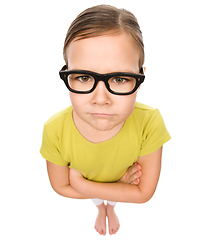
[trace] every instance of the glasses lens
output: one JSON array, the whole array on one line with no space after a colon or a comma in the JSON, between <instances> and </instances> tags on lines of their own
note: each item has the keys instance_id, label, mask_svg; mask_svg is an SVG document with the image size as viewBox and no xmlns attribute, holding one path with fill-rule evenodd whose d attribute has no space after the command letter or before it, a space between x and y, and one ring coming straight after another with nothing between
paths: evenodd
<instances>
[{"instance_id":1,"label":"glasses lens","mask_svg":"<svg viewBox=\"0 0 207 240\"><path fill-rule=\"evenodd\" d=\"M136 85L136 79L134 77L126 76L117 76L110 78L108 82L109 84L110 89L115 92L120 93L128 93L134 90L134 89Z\"/></svg>"},{"instance_id":2,"label":"glasses lens","mask_svg":"<svg viewBox=\"0 0 207 240\"><path fill-rule=\"evenodd\" d=\"M68 77L68 83L71 89L76 90L74 91L84 92L89 91L93 88L95 81L93 77L89 75L87 75L75 73L76 74L69 74Z\"/></svg>"}]
</instances>

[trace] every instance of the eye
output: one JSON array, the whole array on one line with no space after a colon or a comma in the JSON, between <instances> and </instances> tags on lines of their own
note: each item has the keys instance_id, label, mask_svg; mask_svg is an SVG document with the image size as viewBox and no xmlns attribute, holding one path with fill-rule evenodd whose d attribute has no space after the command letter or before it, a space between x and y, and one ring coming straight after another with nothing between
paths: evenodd
<instances>
[{"instance_id":1,"label":"eye","mask_svg":"<svg viewBox=\"0 0 207 240\"><path fill-rule=\"evenodd\" d=\"M89 76L80 76L76 78L82 82L87 82L91 80L91 77Z\"/></svg>"},{"instance_id":2,"label":"eye","mask_svg":"<svg viewBox=\"0 0 207 240\"><path fill-rule=\"evenodd\" d=\"M120 84L125 82L129 80L126 79L121 77L114 77L113 82L116 83Z\"/></svg>"}]
</instances>

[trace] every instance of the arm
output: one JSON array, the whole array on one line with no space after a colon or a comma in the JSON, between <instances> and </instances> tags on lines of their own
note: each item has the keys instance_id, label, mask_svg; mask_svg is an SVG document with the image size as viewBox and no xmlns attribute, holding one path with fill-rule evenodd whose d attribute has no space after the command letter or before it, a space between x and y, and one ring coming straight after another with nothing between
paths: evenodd
<instances>
[{"instance_id":1,"label":"arm","mask_svg":"<svg viewBox=\"0 0 207 240\"><path fill-rule=\"evenodd\" d=\"M87 199L90 197L87 197L81 194L75 190L74 189L70 184L70 170L68 166L59 166L55 164L48 161L46 161L47 163L47 169L50 182L52 187L55 192L62 196L70 198L81 199ZM129 168L129 169L120 180L120 182L121 182L139 185L137 184L140 182L139 178L140 178L142 174L140 170L141 170L141 166L137 165L134 164L134 165Z\"/></svg>"},{"instance_id":2,"label":"arm","mask_svg":"<svg viewBox=\"0 0 207 240\"><path fill-rule=\"evenodd\" d=\"M76 171L72 170L71 173L71 184L79 193L87 196L91 198L98 198L107 200L111 201L122 202L139 203L143 203L149 201L155 192L156 188L159 178L161 167L162 146L161 148L154 152L148 155L138 158L138 162L142 167L142 179L138 186L129 184L121 183L120 182L116 183L100 183L89 181L83 178L81 174Z\"/></svg>"},{"instance_id":3,"label":"arm","mask_svg":"<svg viewBox=\"0 0 207 240\"><path fill-rule=\"evenodd\" d=\"M59 166L55 164L48 161L47 162L47 168L48 174L50 181L51 185L55 192L62 196L64 196L70 198L82 199L86 199L89 197L83 196L83 195L79 193L71 187L69 179L70 177L70 170L68 166Z\"/></svg>"}]
</instances>

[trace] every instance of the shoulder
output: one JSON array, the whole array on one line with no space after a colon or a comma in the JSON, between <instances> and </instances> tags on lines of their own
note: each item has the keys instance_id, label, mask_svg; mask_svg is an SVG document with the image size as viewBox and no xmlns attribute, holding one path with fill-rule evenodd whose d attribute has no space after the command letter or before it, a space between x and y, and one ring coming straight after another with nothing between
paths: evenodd
<instances>
[{"instance_id":1,"label":"shoulder","mask_svg":"<svg viewBox=\"0 0 207 240\"><path fill-rule=\"evenodd\" d=\"M156 129L157 125L164 125L164 121L162 116L159 110L159 109L153 107L137 102L136 102L134 110L132 114L132 118L136 120L135 121L139 122L139 124L142 123L142 125L144 128L149 125L150 126L154 126Z\"/></svg>"},{"instance_id":2,"label":"shoulder","mask_svg":"<svg viewBox=\"0 0 207 240\"><path fill-rule=\"evenodd\" d=\"M144 156L149 154L157 150L158 149L166 142L171 138L168 132L166 127L162 116L159 110L155 108L154 108L140 103L136 103L133 114L132 115L137 127L140 126L139 130L141 130L141 149L140 156Z\"/></svg>"},{"instance_id":3,"label":"shoulder","mask_svg":"<svg viewBox=\"0 0 207 240\"><path fill-rule=\"evenodd\" d=\"M132 119L133 117L136 121L141 122L144 124L144 123L148 122L149 119L154 115L155 115L159 114L159 110L153 107L137 102L136 102L134 110L132 114Z\"/></svg>"},{"instance_id":4,"label":"shoulder","mask_svg":"<svg viewBox=\"0 0 207 240\"><path fill-rule=\"evenodd\" d=\"M72 106L70 106L58 112L51 117L45 122L44 126L48 128L51 128L60 126L64 125L64 122L69 122L70 117L72 113Z\"/></svg>"},{"instance_id":5,"label":"shoulder","mask_svg":"<svg viewBox=\"0 0 207 240\"><path fill-rule=\"evenodd\" d=\"M140 103L137 102L134 109L133 113L131 114L129 122L134 124L134 126L142 132L142 136L145 137L149 137L151 133L156 133L156 132L162 135L165 135L170 134L167 131L163 118L159 110L157 109L144 104Z\"/></svg>"},{"instance_id":6,"label":"shoulder","mask_svg":"<svg viewBox=\"0 0 207 240\"><path fill-rule=\"evenodd\" d=\"M66 138L67 140L68 133L67 129L69 128L68 125L70 125L70 119L72 119L72 109L73 108L69 107L67 108L62 110L55 114L51 117L45 122L42 137L43 138L41 147L40 152L45 159L57 165L64 166L68 164L68 162L64 159L62 154L64 153L62 143Z\"/></svg>"},{"instance_id":7,"label":"shoulder","mask_svg":"<svg viewBox=\"0 0 207 240\"><path fill-rule=\"evenodd\" d=\"M144 104L142 103L136 102L135 105L135 110L148 111L153 111L156 109L152 107Z\"/></svg>"}]
</instances>

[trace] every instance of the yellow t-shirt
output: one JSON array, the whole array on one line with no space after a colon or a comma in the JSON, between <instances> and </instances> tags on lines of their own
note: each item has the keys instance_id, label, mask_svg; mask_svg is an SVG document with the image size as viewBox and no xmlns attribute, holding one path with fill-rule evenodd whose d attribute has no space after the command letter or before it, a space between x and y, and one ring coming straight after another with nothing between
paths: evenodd
<instances>
[{"instance_id":1,"label":"yellow t-shirt","mask_svg":"<svg viewBox=\"0 0 207 240\"><path fill-rule=\"evenodd\" d=\"M138 157L150 154L158 149L171 138L166 128L162 117L159 110L153 108L137 102L133 112L125 122L123 127L117 135L111 139L107 141L99 143L91 143L82 136L77 129L73 121L72 112L73 110L71 106L59 112L52 117L45 123L43 133L43 140L40 152L45 159L55 164L63 166L67 165L71 168L78 170L86 179L99 182L114 182L119 180L131 165L137 161Z\"/></svg>"}]
</instances>

